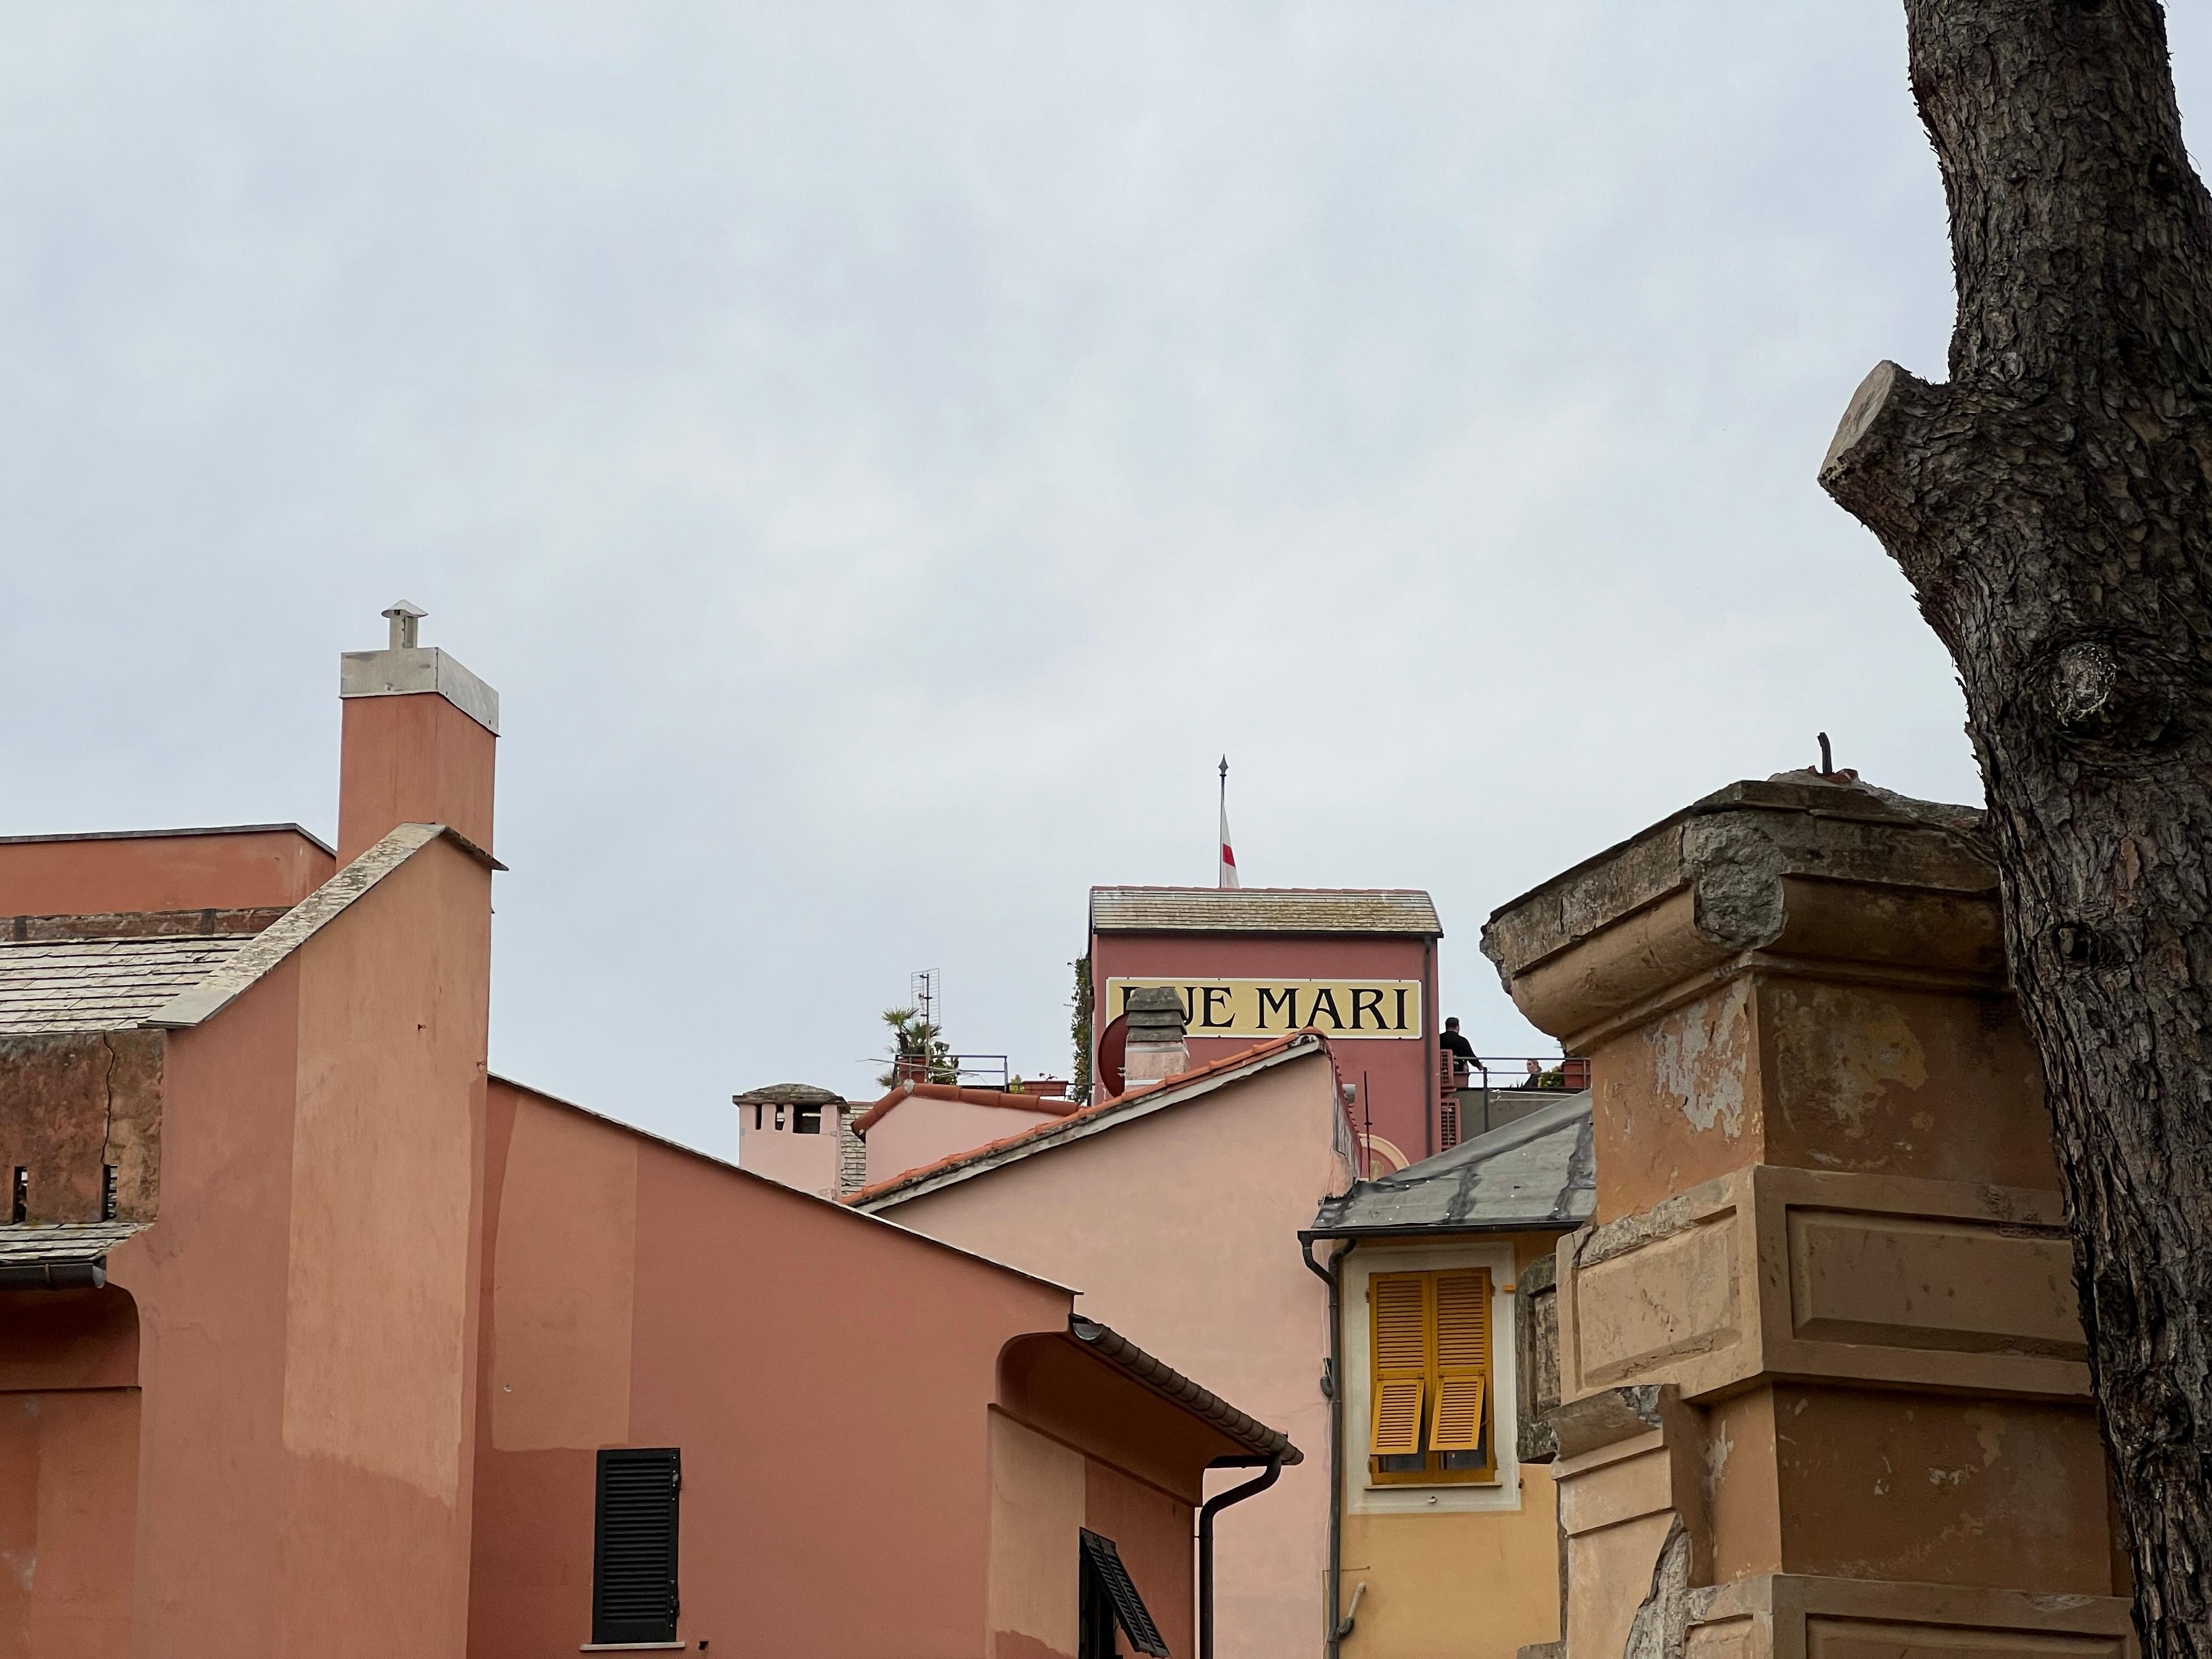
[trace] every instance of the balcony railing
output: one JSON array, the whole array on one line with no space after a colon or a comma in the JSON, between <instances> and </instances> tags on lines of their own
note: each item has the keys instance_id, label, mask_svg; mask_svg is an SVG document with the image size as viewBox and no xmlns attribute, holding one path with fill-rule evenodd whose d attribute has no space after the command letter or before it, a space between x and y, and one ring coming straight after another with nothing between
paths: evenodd
<instances>
[{"instance_id":1,"label":"balcony railing","mask_svg":"<svg viewBox=\"0 0 2212 1659\"><path fill-rule=\"evenodd\" d=\"M1462 1140L1528 1115L1560 1094L1583 1091L1589 1087L1589 1060L1582 1057L1463 1057L1445 1051L1439 1069L1439 1147L1447 1151Z\"/></svg>"}]
</instances>

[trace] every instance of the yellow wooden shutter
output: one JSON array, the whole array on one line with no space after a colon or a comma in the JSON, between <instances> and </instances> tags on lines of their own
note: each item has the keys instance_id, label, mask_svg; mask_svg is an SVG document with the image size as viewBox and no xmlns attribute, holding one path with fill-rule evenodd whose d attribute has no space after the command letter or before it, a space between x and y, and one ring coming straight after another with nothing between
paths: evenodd
<instances>
[{"instance_id":1,"label":"yellow wooden shutter","mask_svg":"<svg viewBox=\"0 0 2212 1659\"><path fill-rule=\"evenodd\" d=\"M1474 1451L1480 1448L1485 1420L1484 1404L1490 1367L1490 1277L1486 1270L1441 1273L1436 1277L1434 1329L1436 1334L1434 1419L1428 1447L1434 1451Z\"/></svg>"},{"instance_id":2,"label":"yellow wooden shutter","mask_svg":"<svg viewBox=\"0 0 2212 1659\"><path fill-rule=\"evenodd\" d=\"M1382 1274L1370 1279L1373 1401L1371 1449L1376 1456L1418 1455L1430 1379L1426 1274Z\"/></svg>"}]
</instances>

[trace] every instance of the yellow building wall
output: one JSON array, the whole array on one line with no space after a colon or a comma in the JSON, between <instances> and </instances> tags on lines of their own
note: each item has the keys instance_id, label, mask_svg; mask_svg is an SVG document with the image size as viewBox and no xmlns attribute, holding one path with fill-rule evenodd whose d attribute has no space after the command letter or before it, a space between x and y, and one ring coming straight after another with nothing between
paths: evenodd
<instances>
[{"instance_id":1,"label":"yellow building wall","mask_svg":"<svg viewBox=\"0 0 2212 1659\"><path fill-rule=\"evenodd\" d=\"M1358 1595L1354 1629L1340 1646L1344 1659L1511 1659L1522 1645L1557 1641L1560 1635L1557 1503L1548 1467L1517 1464L1518 1502L1510 1507L1455 1511L1450 1487L1421 1488L1411 1501L1423 1504L1432 1490L1437 1507L1386 1513L1362 1512L1359 1488L1365 1484L1368 1425L1348 1413L1346 1426L1346 1498L1340 1554L1342 1606L1349 1609ZM1350 1259L1366 1273L1453 1265L1463 1249L1452 1241L1425 1237L1395 1244L1364 1240ZM1515 1271L1555 1248L1554 1235L1487 1236L1464 1242L1469 1265L1495 1265L1498 1247L1510 1244ZM1369 1340L1368 1309L1364 1294L1346 1293L1344 1302L1343 1348L1349 1372ZM1501 1320L1493 1334L1493 1376L1510 1401L1511 1332L1510 1320Z\"/></svg>"},{"instance_id":2,"label":"yellow building wall","mask_svg":"<svg viewBox=\"0 0 2212 1659\"><path fill-rule=\"evenodd\" d=\"M1364 1582L1353 1632L1341 1645L1346 1659L1509 1659L1522 1645L1554 1641L1559 1638L1556 1503L1548 1470L1541 1466L1522 1466L1522 1505L1516 1512L1422 1515L1353 1515L1345 1517L1342 1578L1347 1607L1357 1587Z\"/></svg>"}]
</instances>

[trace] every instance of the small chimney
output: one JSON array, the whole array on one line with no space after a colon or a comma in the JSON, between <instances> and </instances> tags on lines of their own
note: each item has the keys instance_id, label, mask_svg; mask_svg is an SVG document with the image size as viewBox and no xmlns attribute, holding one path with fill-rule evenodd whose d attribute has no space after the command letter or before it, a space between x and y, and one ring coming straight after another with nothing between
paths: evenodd
<instances>
[{"instance_id":1,"label":"small chimney","mask_svg":"<svg viewBox=\"0 0 2212 1659\"><path fill-rule=\"evenodd\" d=\"M1173 1077L1190 1069L1186 1038L1186 1015L1180 992L1170 987L1134 988L1128 992L1125 1009L1126 1025L1125 1078L1127 1085Z\"/></svg>"},{"instance_id":2,"label":"small chimney","mask_svg":"<svg viewBox=\"0 0 2212 1659\"><path fill-rule=\"evenodd\" d=\"M489 854L492 852L495 755L498 720L498 695L446 652L419 645L419 624L427 611L403 599L381 612L389 625L386 650L342 653L340 694L343 710L338 846L340 862L349 862L402 823L435 823L447 826Z\"/></svg>"}]
</instances>

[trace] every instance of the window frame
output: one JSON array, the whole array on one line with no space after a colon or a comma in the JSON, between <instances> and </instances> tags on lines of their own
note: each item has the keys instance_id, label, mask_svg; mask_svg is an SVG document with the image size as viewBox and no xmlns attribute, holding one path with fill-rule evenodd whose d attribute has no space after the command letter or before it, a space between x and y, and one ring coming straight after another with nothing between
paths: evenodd
<instances>
[{"instance_id":1,"label":"window frame","mask_svg":"<svg viewBox=\"0 0 2212 1659\"><path fill-rule=\"evenodd\" d=\"M615 1447L599 1449L595 1460L593 1533L591 1593L592 1645L612 1646L674 1643L679 1639L680 1620L682 1461L680 1449L671 1447ZM665 1619L622 1618L608 1612L605 1567L607 1560L609 1470L624 1465L665 1470L668 1478L667 1553L668 1557L668 1607Z\"/></svg>"},{"instance_id":2,"label":"window frame","mask_svg":"<svg viewBox=\"0 0 2212 1659\"><path fill-rule=\"evenodd\" d=\"M1439 1480L1424 1468L1377 1480L1364 1440L1348 1447L1340 1464L1340 1494L1346 1514L1416 1514L1517 1511L1522 1505L1522 1476L1517 1456L1517 1364L1513 1345L1513 1298L1517 1281L1516 1249L1548 1254L1554 1242L1550 1233L1488 1234L1394 1240L1363 1237L1339 1265L1342 1408L1346 1437L1371 1431L1374 1389L1368 1292L1372 1277L1390 1273L1486 1268L1491 1275L1491 1362L1486 1406L1492 1436L1492 1474L1488 1480Z\"/></svg>"},{"instance_id":3,"label":"window frame","mask_svg":"<svg viewBox=\"0 0 2212 1659\"><path fill-rule=\"evenodd\" d=\"M1370 1340L1370 1389L1378 1387L1380 1335L1374 1309L1377 1282L1418 1280L1422 1287L1425 1374L1418 1432L1420 1468L1383 1468L1384 1456L1372 1451L1371 1410L1366 1476L1370 1486L1424 1486L1495 1485L1498 1480L1498 1443L1496 1377L1498 1370L1497 1290L1494 1276L1486 1264L1440 1267L1381 1269L1368 1275L1366 1322ZM1486 1305L1487 1351L1483 1375L1481 1410L1486 1431L1478 1443L1488 1454L1482 1464L1452 1468L1445 1460L1469 1453L1437 1450L1428 1443L1439 1408L1442 1383L1437 1344L1440 1281L1454 1274L1478 1274Z\"/></svg>"}]
</instances>

